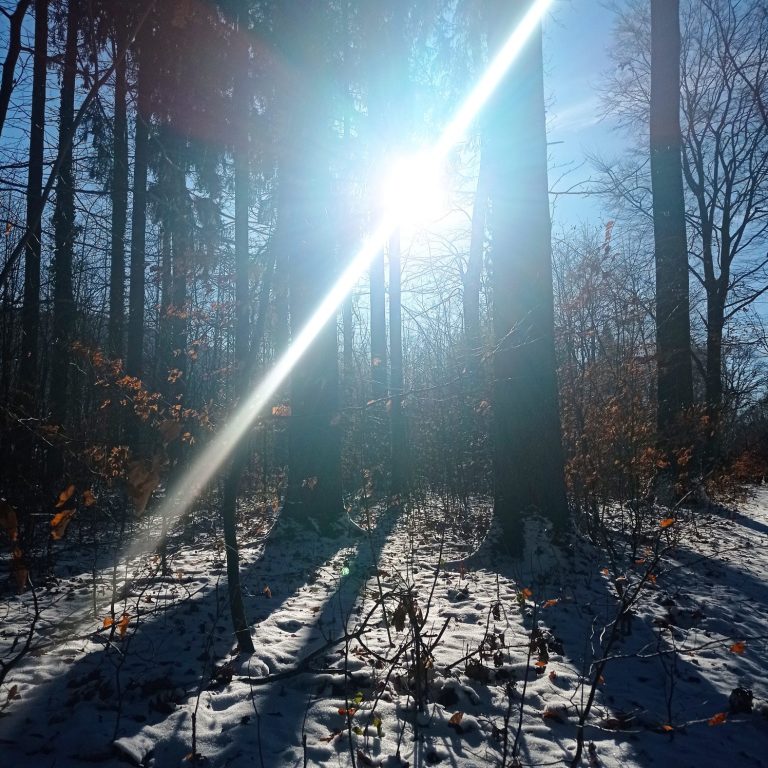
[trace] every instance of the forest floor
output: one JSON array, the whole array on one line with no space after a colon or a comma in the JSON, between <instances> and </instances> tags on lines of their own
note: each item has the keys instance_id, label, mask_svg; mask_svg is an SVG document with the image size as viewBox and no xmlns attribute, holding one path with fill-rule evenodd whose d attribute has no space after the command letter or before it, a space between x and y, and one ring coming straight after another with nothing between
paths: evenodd
<instances>
[{"instance_id":1,"label":"forest floor","mask_svg":"<svg viewBox=\"0 0 768 768\"><path fill-rule=\"evenodd\" d=\"M539 524L529 526L525 558L511 559L497 545L486 503L463 508L436 500L407 509L360 511L350 525L334 539L278 523L271 506L246 509L240 531L243 582L256 653L236 655L228 610L223 544L211 518L199 510L168 538L166 564L156 553L126 559L73 525L52 552L56 577L19 596L6 593L0 600L0 764L17 768L139 765L281 768L285 766L563 766L573 761L580 732L583 738L583 766L768 766L768 489L759 487L732 509L721 507L678 515L651 509L639 517L619 508L603 515L607 543L601 549L579 536L566 548L553 548ZM144 521L133 533L152 542L158 521Z\"/></svg>"}]
</instances>

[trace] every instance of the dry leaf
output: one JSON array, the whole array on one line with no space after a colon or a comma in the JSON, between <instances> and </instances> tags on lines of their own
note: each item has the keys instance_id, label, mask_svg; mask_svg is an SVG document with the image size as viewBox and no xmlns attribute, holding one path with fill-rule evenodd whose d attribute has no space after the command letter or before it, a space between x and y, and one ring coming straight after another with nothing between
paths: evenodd
<instances>
[{"instance_id":1,"label":"dry leaf","mask_svg":"<svg viewBox=\"0 0 768 768\"><path fill-rule=\"evenodd\" d=\"M269 586L265 586L264 590L263 588L263 593L266 598L271 598L272 594L271 590Z\"/></svg>"},{"instance_id":2,"label":"dry leaf","mask_svg":"<svg viewBox=\"0 0 768 768\"><path fill-rule=\"evenodd\" d=\"M559 600L554 598L553 599L549 599L545 601L542 607L544 608L551 607L552 607L558 604Z\"/></svg>"},{"instance_id":3,"label":"dry leaf","mask_svg":"<svg viewBox=\"0 0 768 768\"><path fill-rule=\"evenodd\" d=\"M278 417L286 417L291 416L291 405L281 404L272 407L272 415Z\"/></svg>"},{"instance_id":4,"label":"dry leaf","mask_svg":"<svg viewBox=\"0 0 768 768\"><path fill-rule=\"evenodd\" d=\"M104 629L111 627L114 622L113 618L110 616L108 616L103 619L103 621L102 625Z\"/></svg>"},{"instance_id":5,"label":"dry leaf","mask_svg":"<svg viewBox=\"0 0 768 768\"><path fill-rule=\"evenodd\" d=\"M539 668L543 668L546 667L548 662L544 660L538 660L535 662L535 666Z\"/></svg>"},{"instance_id":6,"label":"dry leaf","mask_svg":"<svg viewBox=\"0 0 768 768\"><path fill-rule=\"evenodd\" d=\"M528 598L532 597L533 593L531 589L526 587L521 590L521 594L522 594L524 598L528 599Z\"/></svg>"},{"instance_id":7,"label":"dry leaf","mask_svg":"<svg viewBox=\"0 0 768 768\"><path fill-rule=\"evenodd\" d=\"M125 636L130 621L130 617L127 613L123 613L121 618L117 625L121 639Z\"/></svg>"},{"instance_id":8,"label":"dry leaf","mask_svg":"<svg viewBox=\"0 0 768 768\"><path fill-rule=\"evenodd\" d=\"M75 513L75 510L63 510L54 516L50 523L51 529L51 538L54 540L58 540L62 539L71 520Z\"/></svg>"},{"instance_id":9,"label":"dry leaf","mask_svg":"<svg viewBox=\"0 0 768 768\"><path fill-rule=\"evenodd\" d=\"M89 507L96 503L96 497L90 489L86 489L83 493L83 503L85 507Z\"/></svg>"},{"instance_id":10,"label":"dry leaf","mask_svg":"<svg viewBox=\"0 0 768 768\"><path fill-rule=\"evenodd\" d=\"M610 573L608 568L606 567L601 570L602 575L609 576Z\"/></svg>"},{"instance_id":11,"label":"dry leaf","mask_svg":"<svg viewBox=\"0 0 768 768\"><path fill-rule=\"evenodd\" d=\"M720 712L713 715L708 721L709 726L713 726L725 723L727 719L727 712Z\"/></svg>"},{"instance_id":12,"label":"dry leaf","mask_svg":"<svg viewBox=\"0 0 768 768\"><path fill-rule=\"evenodd\" d=\"M450 717L449 721L449 725L458 726L461 722L463 718L464 713L461 711L457 711Z\"/></svg>"},{"instance_id":13,"label":"dry leaf","mask_svg":"<svg viewBox=\"0 0 768 768\"><path fill-rule=\"evenodd\" d=\"M746 647L745 641L737 641L731 645L729 649L732 653L739 654L744 654Z\"/></svg>"},{"instance_id":14,"label":"dry leaf","mask_svg":"<svg viewBox=\"0 0 768 768\"><path fill-rule=\"evenodd\" d=\"M660 521L660 525L662 528L666 528L674 524L675 520L674 518L670 517L671 518L666 518Z\"/></svg>"},{"instance_id":15,"label":"dry leaf","mask_svg":"<svg viewBox=\"0 0 768 768\"><path fill-rule=\"evenodd\" d=\"M59 494L57 503L55 504L56 508L60 508L66 504L75 492L75 485L71 483L68 487Z\"/></svg>"},{"instance_id":16,"label":"dry leaf","mask_svg":"<svg viewBox=\"0 0 768 768\"><path fill-rule=\"evenodd\" d=\"M674 727L668 724L665 724L661 726L661 730L665 732L670 732L674 730Z\"/></svg>"}]
</instances>

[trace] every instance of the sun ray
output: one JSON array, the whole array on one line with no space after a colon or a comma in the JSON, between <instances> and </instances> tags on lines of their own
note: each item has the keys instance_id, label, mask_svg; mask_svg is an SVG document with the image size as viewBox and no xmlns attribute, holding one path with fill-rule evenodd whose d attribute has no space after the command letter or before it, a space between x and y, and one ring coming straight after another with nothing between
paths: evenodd
<instances>
[{"instance_id":1,"label":"sun ray","mask_svg":"<svg viewBox=\"0 0 768 768\"><path fill-rule=\"evenodd\" d=\"M369 267L381 246L399 224L402 211L387 211L375 231L362 246L306 324L271 370L230 418L229 423L219 432L193 461L191 465L170 490L159 512L171 523L186 511L203 488L215 475L227 459L235 445L239 442L317 336L324 325L332 319L346 296ZM553 0L536 0L512 32L479 81L458 109L431 149L422 156L420 161L439 168L456 145L461 141L499 84ZM136 540L127 553L129 557L140 553L146 547Z\"/></svg>"}]
</instances>

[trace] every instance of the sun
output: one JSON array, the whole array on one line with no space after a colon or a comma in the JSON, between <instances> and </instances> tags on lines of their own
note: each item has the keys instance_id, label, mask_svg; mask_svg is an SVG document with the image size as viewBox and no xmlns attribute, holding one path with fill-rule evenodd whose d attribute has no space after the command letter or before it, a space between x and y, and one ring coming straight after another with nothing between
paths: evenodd
<instances>
[{"instance_id":1,"label":"sun","mask_svg":"<svg viewBox=\"0 0 768 768\"><path fill-rule=\"evenodd\" d=\"M433 153L423 152L413 154L396 156L389 164L384 174L380 189L380 203L385 217L393 223L395 227L402 227L418 229L432 224L446 212L447 190L447 181L443 165Z\"/></svg>"}]
</instances>

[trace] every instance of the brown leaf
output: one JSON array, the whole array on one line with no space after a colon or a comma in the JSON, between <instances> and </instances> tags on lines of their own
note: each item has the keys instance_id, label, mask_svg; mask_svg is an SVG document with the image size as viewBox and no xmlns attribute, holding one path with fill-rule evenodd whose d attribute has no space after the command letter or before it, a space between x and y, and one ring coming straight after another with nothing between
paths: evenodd
<instances>
[{"instance_id":1,"label":"brown leaf","mask_svg":"<svg viewBox=\"0 0 768 768\"><path fill-rule=\"evenodd\" d=\"M71 498L75 491L75 485L71 483L68 487L59 494L57 503L55 504L56 508L60 508L64 506L67 502Z\"/></svg>"},{"instance_id":2,"label":"brown leaf","mask_svg":"<svg viewBox=\"0 0 768 768\"><path fill-rule=\"evenodd\" d=\"M463 718L464 713L461 711L457 711L450 717L449 721L449 725L458 726L461 722Z\"/></svg>"},{"instance_id":3,"label":"brown leaf","mask_svg":"<svg viewBox=\"0 0 768 768\"><path fill-rule=\"evenodd\" d=\"M272 593L270 588L269 586L265 586L263 590L263 595L268 599L272 597Z\"/></svg>"},{"instance_id":4,"label":"brown leaf","mask_svg":"<svg viewBox=\"0 0 768 768\"><path fill-rule=\"evenodd\" d=\"M96 497L90 489L86 489L83 493L83 504L85 507L89 507L96 503Z\"/></svg>"},{"instance_id":5,"label":"brown leaf","mask_svg":"<svg viewBox=\"0 0 768 768\"><path fill-rule=\"evenodd\" d=\"M708 721L709 726L713 726L725 723L727 719L727 712L720 712L713 715Z\"/></svg>"},{"instance_id":6,"label":"brown leaf","mask_svg":"<svg viewBox=\"0 0 768 768\"><path fill-rule=\"evenodd\" d=\"M668 518L662 519L660 522L660 527L665 528L669 527L675 523L675 518L670 517Z\"/></svg>"},{"instance_id":7,"label":"brown leaf","mask_svg":"<svg viewBox=\"0 0 768 768\"><path fill-rule=\"evenodd\" d=\"M122 639L125 635L130 621L130 615L124 612L121 618L117 625L120 636Z\"/></svg>"},{"instance_id":8,"label":"brown leaf","mask_svg":"<svg viewBox=\"0 0 768 768\"><path fill-rule=\"evenodd\" d=\"M546 600L542 606L542 608L545 608L552 607L558 604L559 600L555 598L551 599Z\"/></svg>"},{"instance_id":9,"label":"brown leaf","mask_svg":"<svg viewBox=\"0 0 768 768\"><path fill-rule=\"evenodd\" d=\"M50 522L51 530L51 538L54 540L58 540L62 539L71 520L75 513L75 510L70 509L68 510L63 510L55 515Z\"/></svg>"},{"instance_id":10,"label":"brown leaf","mask_svg":"<svg viewBox=\"0 0 768 768\"><path fill-rule=\"evenodd\" d=\"M731 645L729 649L732 653L739 654L744 654L746 647L746 643L743 641L737 641Z\"/></svg>"}]
</instances>

